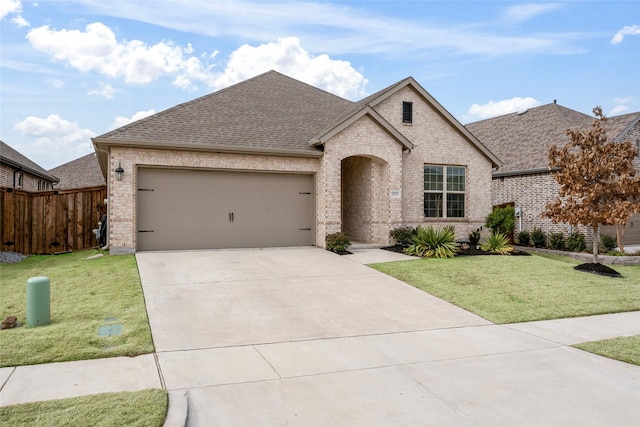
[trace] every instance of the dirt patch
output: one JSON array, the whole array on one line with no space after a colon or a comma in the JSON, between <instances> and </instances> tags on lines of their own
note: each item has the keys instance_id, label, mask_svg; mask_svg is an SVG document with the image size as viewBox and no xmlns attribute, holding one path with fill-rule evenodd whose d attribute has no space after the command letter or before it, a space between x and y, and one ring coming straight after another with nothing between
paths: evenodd
<instances>
[{"instance_id":1,"label":"dirt patch","mask_svg":"<svg viewBox=\"0 0 640 427\"><path fill-rule=\"evenodd\" d=\"M613 269L605 265L598 263L584 263L586 264L581 264L575 267L576 270L605 276L614 277L622 277L620 273Z\"/></svg>"}]
</instances>

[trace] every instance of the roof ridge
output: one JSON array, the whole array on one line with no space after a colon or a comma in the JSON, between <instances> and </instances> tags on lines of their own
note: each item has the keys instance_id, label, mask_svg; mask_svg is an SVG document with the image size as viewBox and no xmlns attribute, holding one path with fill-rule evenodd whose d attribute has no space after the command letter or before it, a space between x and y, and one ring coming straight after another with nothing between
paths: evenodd
<instances>
[{"instance_id":1,"label":"roof ridge","mask_svg":"<svg viewBox=\"0 0 640 427\"><path fill-rule=\"evenodd\" d=\"M58 178L36 163L23 154L19 152L8 144L1 140L0 141L0 158L7 163L12 164L40 177L45 178L51 181L59 181ZM6 156L7 152L9 152L11 156Z\"/></svg>"}]
</instances>

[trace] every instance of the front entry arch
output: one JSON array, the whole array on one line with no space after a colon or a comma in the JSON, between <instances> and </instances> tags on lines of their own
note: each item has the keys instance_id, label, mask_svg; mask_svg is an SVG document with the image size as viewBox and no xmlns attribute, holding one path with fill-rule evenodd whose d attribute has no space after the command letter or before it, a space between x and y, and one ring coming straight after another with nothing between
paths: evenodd
<instances>
[{"instance_id":1,"label":"front entry arch","mask_svg":"<svg viewBox=\"0 0 640 427\"><path fill-rule=\"evenodd\" d=\"M388 243L389 223L389 192L388 163L376 157L370 156L352 156L341 160L341 213L342 231L353 241L372 244L384 244Z\"/></svg>"}]
</instances>

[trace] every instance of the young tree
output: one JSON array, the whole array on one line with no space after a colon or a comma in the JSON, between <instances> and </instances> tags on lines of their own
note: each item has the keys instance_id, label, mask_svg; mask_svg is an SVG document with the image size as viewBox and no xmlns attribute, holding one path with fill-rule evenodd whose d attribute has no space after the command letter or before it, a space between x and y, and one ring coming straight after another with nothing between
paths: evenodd
<instances>
[{"instance_id":1,"label":"young tree","mask_svg":"<svg viewBox=\"0 0 640 427\"><path fill-rule=\"evenodd\" d=\"M624 224L633 213L640 210L640 177L636 177L636 172L632 162L637 152L630 142L619 143L608 140L603 124L606 119L600 106L593 108L595 119L588 129L567 130L566 134L570 137L570 141L563 147L552 146L549 151L550 167L559 169L553 176L560 186L558 197L546 206L545 214L555 222L565 222L575 226L579 224L592 227L594 232L593 251L593 262L598 263L599 224Z\"/></svg>"}]
</instances>

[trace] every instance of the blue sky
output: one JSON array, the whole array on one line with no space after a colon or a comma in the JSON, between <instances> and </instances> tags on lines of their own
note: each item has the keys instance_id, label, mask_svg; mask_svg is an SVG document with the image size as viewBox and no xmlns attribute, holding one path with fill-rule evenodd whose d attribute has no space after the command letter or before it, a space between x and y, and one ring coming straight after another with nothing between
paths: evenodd
<instances>
[{"instance_id":1,"label":"blue sky","mask_svg":"<svg viewBox=\"0 0 640 427\"><path fill-rule=\"evenodd\" d=\"M0 0L1 35L0 64L0 138L48 170L93 151L90 138L142 117L217 90L271 69L355 101L411 75L463 124L552 102L589 114L599 104L610 117L640 110L640 1L566 1L552 2L500 1L280 1L114 0L36 1Z\"/></svg>"}]
</instances>

